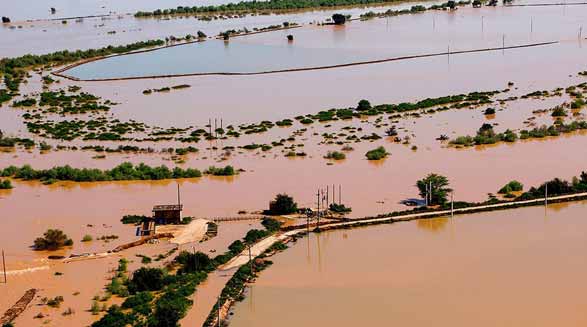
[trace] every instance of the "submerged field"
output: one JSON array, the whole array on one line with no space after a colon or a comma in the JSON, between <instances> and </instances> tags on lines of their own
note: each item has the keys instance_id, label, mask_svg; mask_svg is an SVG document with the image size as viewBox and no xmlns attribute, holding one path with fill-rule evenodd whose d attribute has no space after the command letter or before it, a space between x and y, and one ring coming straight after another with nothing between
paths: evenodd
<instances>
[{"instance_id":1,"label":"submerged field","mask_svg":"<svg viewBox=\"0 0 587 327\"><path fill-rule=\"evenodd\" d=\"M102 253L137 239L134 227L119 222L124 214L149 215L154 204L176 203L179 184L185 216L205 218L241 216L261 212L278 192L292 195L300 207L316 207L316 189L335 185L344 204L353 208L347 217L358 218L407 209L400 201L420 197L415 181L432 172L447 176L456 201L480 202L492 197L502 186L514 179L524 184L524 191L556 177L568 179L584 171L585 153L587 74L585 35L580 32L587 21L587 6L485 7L463 6L455 11L431 10L421 13L346 22L345 26L320 25L335 12L351 13L354 19L365 12L435 4L418 2L376 7L252 16L204 21L192 17L140 18L117 14L80 21L21 21L48 17L36 5L14 11L15 23L0 25L0 56L15 57L26 53L95 48L206 31L201 43L161 42L172 47L92 61L61 72L66 76L85 80L217 72L246 73L325 66L407 56L441 53L436 56L328 69L243 76L194 76L112 81L77 81L51 74L77 61L27 69L17 91L0 106L0 168L29 165L38 170L61 166L108 170L124 162L199 170L192 178L80 182L56 175L41 178L5 173L14 189L0 190L0 248L5 249L10 280L0 300L0 314L9 308L29 287L42 288L40 297L65 296L61 309L46 308L40 299L17 320L16 325L88 325L103 315L89 312L94 296L107 297L104 288L121 258L130 259L129 273L143 266L161 267L173 260L176 246L165 240L94 260L66 263L46 259L50 254ZM578 259L582 203L532 208L339 231L308 235L275 259L275 263L247 293L244 301L236 306L230 323L236 326L293 325L321 323L347 325L390 323L416 325L581 325L586 320L574 309L583 305L576 288L584 271ZM192 298L196 302L181 325L202 325L232 272L213 272ZM218 254L260 223L221 223L218 237L201 243L194 239L178 249ZM95 4L62 12L73 15L132 12L182 4L151 1L136 8L130 2ZM75 241L73 246L56 252L32 251L33 240L51 227L61 229ZM285 22L298 22L302 27L217 40L213 37L227 29L262 27ZM389 155L382 160L367 160L366 152L382 146ZM87 234L95 237L117 235L116 240L80 242ZM141 255L166 257L150 264L141 263ZM124 301L116 296L98 301L109 306ZM453 52L496 47L492 51L457 54ZM284 316L284 307L308 313ZM539 46L499 50L503 47L543 43ZM219 176L230 165L232 176ZM61 315L70 306L76 314ZM482 312L493 307L491 318ZM421 308L429 314L414 315Z\"/></svg>"},{"instance_id":2,"label":"submerged field","mask_svg":"<svg viewBox=\"0 0 587 327\"><path fill-rule=\"evenodd\" d=\"M284 326L327 324L350 326L365 324L401 324L413 326L428 326L432 324L444 326L512 326L519 325L550 326L554 324L584 325L587 317L578 309L586 304L580 294L585 288L582 278L587 268L582 256L583 234L578 231L584 224L585 202L541 208L530 208L449 218L432 219L387 226L379 226L314 234L299 240L285 252L274 257L274 265L251 286L244 301L235 306L231 326L273 326L277 321Z\"/></svg>"}]
</instances>

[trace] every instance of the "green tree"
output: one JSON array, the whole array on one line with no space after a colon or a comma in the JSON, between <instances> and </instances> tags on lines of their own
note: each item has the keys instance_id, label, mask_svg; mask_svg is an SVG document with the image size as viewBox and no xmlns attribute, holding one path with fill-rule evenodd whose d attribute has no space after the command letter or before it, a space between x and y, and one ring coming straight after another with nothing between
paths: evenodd
<instances>
[{"instance_id":1,"label":"green tree","mask_svg":"<svg viewBox=\"0 0 587 327\"><path fill-rule=\"evenodd\" d=\"M164 274L163 270L156 268L148 268L142 267L134 272L132 278L128 284L128 290L133 294L137 292L146 291L156 291L161 289L164 284L163 280L164 278Z\"/></svg>"},{"instance_id":2,"label":"green tree","mask_svg":"<svg viewBox=\"0 0 587 327\"><path fill-rule=\"evenodd\" d=\"M512 192L521 191L523 190L523 184L515 180L512 180L501 188L498 192L498 194L507 194Z\"/></svg>"},{"instance_id":3,"label":"green tree","mask_svg":"<svg viewBox=\"0 0 587 327\"><path fill-rule=\"evenodd\" d=\"M428 204L431 205L443 204L446 203L448 194L453 190L448 187L449 183L448 179L444 176L433 173L431 173L424 178L417 181L416 186L418 187L420 196L424 198L428 197L429 201Z\"/></svg>"},{"instance_id":4,"label":"green tree","mask_svg":"<svg viewBox=\"0 0 587 327\"><path fill-rule=\"evenodd\" d=\"M339 25L344 25L346 21L346 16L345 16L342 14L336 13L332 15L332 19L334 23L334 24Z\"/></svg>"},{"instance_id":5,"label":"green tree","mask_svg":"<svg viewBox=\"0 0 587 327\"><path fill-rule=\"evenodd\" d=\"M363 99L359 101L356 109L359 111L366 111L371 109L372 107L369 101L364 99Z\"/></svg>"},{"instance_id":6,"label":"green tree","mask_svg":"<svg viewBox=\"0 0 587 327\"><path fill-rule=\"evenodd\" d=\"M107 314L99 320L95 322L90 326L94 327L124 327L133 323L133 317L124 313L118 305L112 305L108 310Z\"/></svg>"},{"instance_id":7,"label":"green tree","mask_svg":"<svg viewBox=\"0 0 587 327\"><path fill-rule=\"evenodd\" d=\"M298 209L297 204L292 197L286 194L278 194L273 201L270 202L269 207L268 214L275 215L284 215L296 213Z\"/></svg>"}]
</instances>

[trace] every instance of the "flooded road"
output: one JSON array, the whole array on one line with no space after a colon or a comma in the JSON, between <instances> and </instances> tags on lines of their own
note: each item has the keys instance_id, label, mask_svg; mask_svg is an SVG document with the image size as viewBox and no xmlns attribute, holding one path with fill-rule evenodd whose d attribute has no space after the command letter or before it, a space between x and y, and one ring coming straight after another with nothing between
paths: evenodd
<instances>
[{"instance_id":1,"label":"flooded road","mask_svg":"<svg viewBox=\"0 0 587 327\"><path fill-rule=\"evenodd\" d=\"M437 219L314 234L300 240L288 250L272 258L274 265L264 272L251 287L244 301L236 305L231 323L234 327L263 326L337 325L344 326L396 324L414 326L550 326L555 325L578 326L587 324L587 315L581 310L587 303L582 295L587 289L582 277L587 271L583 253L586 202L543 207L525 208L457 217L453 220Z\"/></svg>"}]
</instances>

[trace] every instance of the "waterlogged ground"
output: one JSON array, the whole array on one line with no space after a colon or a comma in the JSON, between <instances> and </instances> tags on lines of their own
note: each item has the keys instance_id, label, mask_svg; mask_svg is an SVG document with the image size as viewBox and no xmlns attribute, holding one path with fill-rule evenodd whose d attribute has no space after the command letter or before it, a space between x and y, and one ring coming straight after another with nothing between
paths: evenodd
<instances>
[{"instance_id":1,"label":"waterlogged ground","mask_svg":"<svg viewBox=\"0 0 587 327\"><path fill-rule=\"evenodd\" d=\"M459 326L550 326L554 325L579 326L587 323L587 317L580 308L587 304L582 294L587 288L583 280L587 267L583 254L584 235L580 230L587 224L584 218L587 202L501 211L456 217L452 220L445 218L314 234L299 240L286 251L272 258L274 265L264 272L250 288L244 301L236 304L230 326L273 326L278 322L282 326L319 325L354 326L360 325Z\"/></svg>"}]
</instances>

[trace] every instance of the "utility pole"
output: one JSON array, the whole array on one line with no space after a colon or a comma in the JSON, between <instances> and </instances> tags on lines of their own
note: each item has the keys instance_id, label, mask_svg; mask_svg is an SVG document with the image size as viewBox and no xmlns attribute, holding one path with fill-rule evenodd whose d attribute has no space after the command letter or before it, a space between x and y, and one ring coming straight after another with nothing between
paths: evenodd
<instances>
[{"instance_id":1,"label":"utility pole","mask_svg":"<svg viewBox=\"0 0 587 327\"><path fill-rule=\"evenodd\" d=\"M482 33L484 33L484 16L481 16L481 21Z\"/></svg>"},{"instance_id":2,"label":"utility pole","mask_svg":"<svg viewBox=\"0 0 587 327\"><path fill-rule=\"evenodd\" d=\"M218 297L218 302L217 300L218 306L217 304L218 308L217 307L218 314L218 327L222 326L221 325L221 314L220 310L221 312L220 299L220 294Z\"/></svg>"},{"instance_id":3,"label":"utility pole","mask_svg":"<svg viewBox=\"0 0 587 327\"><path fill-rule=\"evenodd\" d=\"M451 192L451 218L454 218L454 192Z\"/></svg>"},{"instance_id":4,"label":"utility pole","mask_svg":"<svg viewBox=\"0 0 587 327\"><path fill-rule=\"evenodd\" d=\"M317 228L319 228L320 216L320 190L318 190L317 197L318 202L317 219Z\"/></svg>"},{"instance_id":5,"label":"utility pole","mask_svg":"<svg viewBox=\"0 0 587 327\"><path fill-rule=\"evenodd\" d=\"M2 254L3 268L4 279L4 283L7 284L7 275L6 270L5 257L4 250L2 250Z\"/></svg>"},{"instance_id":6,"label":"utility pole","mask_svg":"<svg viewBox=\"0 0 587 327\"><path fill-rule=\"evenodd\" d=\"M430 180L429 185L429 200L428 202L431 206L432 204L432 183Z\"/></svg>"},{"instance_id":7,"label":"utility pole","mask_svg":"<svg viewBox=\"0 0 587 327\"><path fill-rule=\"evenodd\" d=\"M326 200L326 208L330 207L329 206L329 185L327 185Z\"/></svg>"},{"instance_id":8,"label":"utility pole","mask_svg":"<svg viewBox=\"0 0 587 327\"><path fill-rule=\"evenodd\" d=\"M250 267L251 275L253 274L253 265L252 256L251 247L250 243L248 247L249 259L249 263Z\"/></svg>"},{"instance_id":9,"label":"utility pole","mask_svg":"<svg viewBox=\"0 0 587 327\"><path fill-rule=\"evenodd\" d=\"M316 215L318 224L319 224L320 206L320 191L318 188L317 197L317 211Z\"/></svg>"},{"instance_id":10,"label":"utility pole","mask_svg":"<svg viewBox=\"0 0 587 327\"><path fill-rule=\"evenodd\" d=\"M427 208L428 205L428 184L425 184L425 204Z\"/></svg>"},{"instance_id":11,"label":"utility pole","mask_svg":"<svg viewBox=\"0 0 587 327\"><path fill-rule=\"evenodd\" d=\"M548 202L548 183L546 183L545 186L545 206L547 206Z\"/></svg>"},{"instance_id":12,"label":"utility pole","mask_svg":"<svg viewBox=\"0 0 587 327\"><path fill-rule=\"evenodd\" d=\"M192 245L192 250L194 257L194 264L195 270L197 273L198 269L198 261L196 255L195 247L193 246Z\"/></svg>"},{"instance_id":13,"label":"utility pole","mask_svg":"<svg viewBox=\"0 0 587 327\"><path fill-rule=\"evenodd\" d=\"M339 204L342 204L341 199L341 186L339 183Z\"/></svg>"},{"instance_id":14,"label":"utility pole","mask_svg":"<svg viewBox=\"0 0 587 327\"><path fill-rule=\"evenodd\" d=\"M177 191L178 205L181 205L180 188L180 186L178 182L177 185Z\"/></svg>"},{"instance_id":15,"label":"utility pole","mask_svg":"<svg viewBox=\"0 0 587 327\"><path fill-rule=\"evenodd\" d=\"M212 131L211 118L209 118L209 125L208 123L209 129L209 133L210 137L212 137L212 133L211 133Z\"/></svg>"},{"instance_id":16,"label":"utility pole","mask_svg":"<svg viewBox=\"0 0 587 327\"><path fill-rule=\"evenodd\" d=\"M531 33L533 33L533 17L531 17L531 24L530 25L531 29Z\"/></svg>"}]
</instances>

